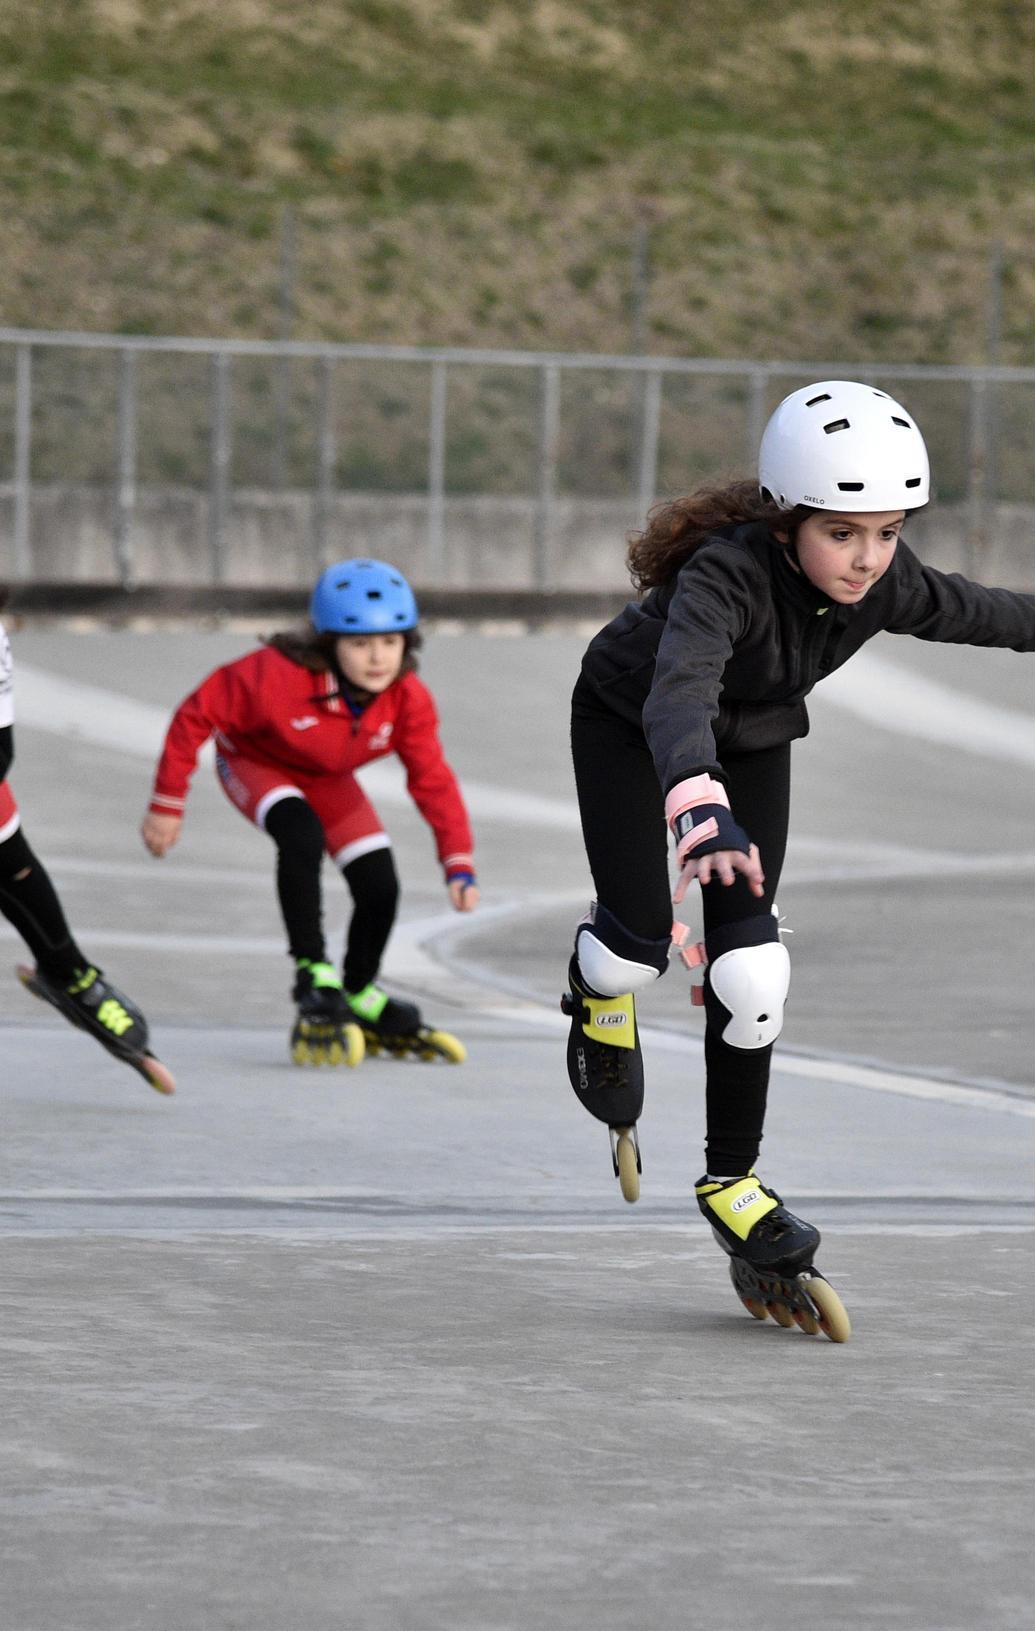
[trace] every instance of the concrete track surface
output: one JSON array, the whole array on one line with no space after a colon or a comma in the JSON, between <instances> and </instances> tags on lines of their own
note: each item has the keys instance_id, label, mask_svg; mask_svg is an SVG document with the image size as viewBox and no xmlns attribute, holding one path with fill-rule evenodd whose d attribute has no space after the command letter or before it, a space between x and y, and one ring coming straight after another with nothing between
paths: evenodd
<instances>
[{"instance_id":1,"label":"concrete track surface","mask_svg":"<svg viewBox=\"0 0 1035 1631\"><path fill-rule=\"evenodd\" d=\"M557 1000L574 922L590 896L566 754L567 700L586 633L432 633L423 663L476 821L485 905L470 919L448 913L426 832L390 771L366 778L396 843L405 897L385 976L469 1046L460 1068L371 1059L354 1072L299 1072L286 1061L289 975L274 902L268 841L240 820L201 768L180 849L156 864L135 836L165 715L203 672L252 643L246 631L81 632L42 626L15 631L18 726L14 783L30 838L51 867L83 944L152 1016L156 1049L178 1073L177 1096L164 1100L8 980L0 992L3 1122L0 1222L4 1237L0 1622L6 1631L332 1631L584 1631L726 1625L1012 1631L1033 1623L1030 1591L1035 1093L1033 1042L1035 660L881 640L814 696L812 736L796 749L793 841L781 894L795 969L760 1172L825 1233L819 1261L850 1307L855 1332L843 1347L749 1318L691 1201L704 1120L699 1020L676 968L641 1004L648 1072L642 1200L625 1206L612 1179L606 1137L567 1088ZM328 867L328 921L339 945L344 893ZM10 969L22 949L0 924L0 952Z\"/></svg>"}]
</instances>

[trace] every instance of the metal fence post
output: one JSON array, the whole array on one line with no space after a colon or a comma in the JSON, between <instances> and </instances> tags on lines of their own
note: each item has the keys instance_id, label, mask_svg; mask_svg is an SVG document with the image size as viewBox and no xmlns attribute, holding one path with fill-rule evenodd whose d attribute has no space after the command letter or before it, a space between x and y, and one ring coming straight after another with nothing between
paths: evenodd
<instances>
[{"instance_id":1,"label":"metal fence post","mask_svg":"<svg viewBox=\"0 0 1035 1631\"><path fill-rule=\"evenodd\" d=\"M314 511L313 548L315 569L320 572L328 562L328 532L334 496L334 475L336 459L333 406L333 387L334 361L329 355L320 357L318 383L317 473L317 486Z\"/></svg>"},{"instance_id":2,"label":"metal fence post","mask_svg":"<svg viewBox=\"0 0 1035 1631\"><path fill-rule=\"evenodd\" d=\"M208 542L211 578L214 583L223 582L225 567L225 537L228 508L231 449L230 436L230 356L224 352L212 353L211 366L210 481L208 523Z\"/></svg>"},{"instance_id":3,"label":"metal fence post","mask_svg":"<svg viewBox=\"0 0 1035 1631\"><path fill-rule=\"evenodd\" d=\"M662 374L657 370L649 370L645 377L637 492L638 496L639 524L646 515L657 494L657 472L662 393Z\"/></svg>"},{"instance_id":4,"label":"metal fence post","mask_svg":"<svg viewBox=\"0 0 1035 1631\"><path fill-rule=\"evenodd\" d=\"M19 344L16 349L16 387L14 475L15 502L14 525L14 571L17 579L29 579L32 567L30 526L31 474L32 384L32 356L30 344Z\"/></svg>"},{"instance_id":5,"label":"metal fence post","mask_svg":"<svg viewBox=\"0 0 1035 1631\"><path fill-rule=\"evenodd\" d=\"M968 501L967 570L970 575L980 576L988 543L987 484L988 440L987 403L988 383L985 378L971 378L969 396L968 451Z\"/></svg>"},{"instance_id":6,"label":"metal fence post","mask_svg":"<svg viewBox=\"0 0 1035 1631\"><path fill-rule=\"evenodd\" d=\"M553 543L553 527L560 419L560 367L550 362L541 369L541 394L538 490L533 532L533 586L539 590L551 587Z\"/></svg>"},{"instance_id":7,"label":"metal fence post","mask_svg":"<svg viewBox=\"0 0 1035 1631\"><path fill-rule=\"evenodd\" d=\"M120 584L126 590L133 586L133 547L132 534L136 503L137 428L136 411L136 355L131 349L121 349L118 361L117 450L116 498L114 520L114 557Z\"/></svg>"},{"instance_id":8,"label":"metal fence post","mask_svg":"<svg viewBox=\"0 0 1035 1631\"><path fill-rule=\"evenodd\" d=\"M443 581L445 569L445 485L446 439L447 372L445 362L435 360L432 364L429 415L427 575L428 583L437 586Z\"/></svg>"},{"instance_id":9,"label":"metal fence post","mask_svg":"<svg viewBox=\"0 0 1035 1631\"><path fill-rule=\"evenodd\" d=\"M766 422L766 395L768 379L766 373L760 370L753 370L750 376L750 387L747 416L747 469L753 473L756 469L759 449Z\"/></svg>"}]
</instances>

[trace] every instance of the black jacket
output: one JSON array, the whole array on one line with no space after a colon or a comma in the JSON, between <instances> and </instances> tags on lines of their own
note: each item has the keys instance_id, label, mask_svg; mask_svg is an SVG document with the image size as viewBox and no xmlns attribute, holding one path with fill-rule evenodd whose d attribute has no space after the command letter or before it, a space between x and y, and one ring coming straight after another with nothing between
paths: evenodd
<instances>
[{"instance_id":1,"label":"black jacket","mask_svg":"<svg viewBox=\"0 0 1035 1631\"><path fill-rule=\"evenodd\" d=\"M804 700L817 682L843 664L869 639L882 630L934 641L1035 650L1035 596L986 586L923 565L901 539L888 570L857 605L840 605L827 598L790 564L784 549L761 522L723 530L697 546L676 577L627 607L591 641L582 663L583 681L599 700L627 720L643 727L665 791L683 778L705 770L721 776L722 753L756 751L805 736L810 726Z\"/></svg>"}]
</instances>

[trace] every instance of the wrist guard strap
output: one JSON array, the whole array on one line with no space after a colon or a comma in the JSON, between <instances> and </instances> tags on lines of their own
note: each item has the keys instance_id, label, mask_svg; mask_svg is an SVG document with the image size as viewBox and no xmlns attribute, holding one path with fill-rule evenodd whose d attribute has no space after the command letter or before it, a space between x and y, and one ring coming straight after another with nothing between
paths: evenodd
<instances>
[{"instance_id":1,"label":"wrist guard strap","mask_svg":"<svg viewBox=\"0 0 1035 1631\"><path fill-rule=\"evenodd\" d=\"M704 773L677 783L667 795L665 806L666 819L675 839L677 863L681 866L692 856L711 853L721 850L736 850L747 854L750 850L750 840L731 815L727 793L723 785L708 774Z\"/></svg>"}]
</instances>

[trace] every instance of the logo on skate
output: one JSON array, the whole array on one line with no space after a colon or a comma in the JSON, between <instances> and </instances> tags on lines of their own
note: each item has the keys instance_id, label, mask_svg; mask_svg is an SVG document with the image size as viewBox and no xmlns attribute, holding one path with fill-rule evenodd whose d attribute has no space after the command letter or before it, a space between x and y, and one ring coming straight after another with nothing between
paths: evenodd
<instances>
[{"instance_id":1,"label":"logo on skate","mask_svg":"<svg viewBox=\"0 0 1035 1631\"><path fill-rule=\"evenodd\" d=\"M579 1080L579 1090L586 1093L589 1089L589 1082L585 1050L581 1048L576 1048L576 1058Z\"/></svg>"},{"instance_id":2,"label":"logo on skate","mask_svg":"<svg viewBox=\"0 0 1035 1631\"><path fill-rule=\"evenodd\" d=\"M740 1197L731 1204L731 1210L735 1213L739 1213L760 1199L760 1193L758 1189L753 1189Z\"/></svg>"},{"instance_id":3,"label":"logo on skate","mask_svg":"<svg viewBox=\"0 0 1035 1631\"><path fill-rule=\"evenodd\" d=\"M626 1022L627 1016L621 1012L615 1012L613 1013L600 1013L595 1016L595 1022L597 1026L604 1027L609 1027L624 1026Z\"/></svg>"},{"instance_id":4,"label":"logo on skate","mask_svg":"<svg viewBox=\"0 0 1035 1631\"><path fill-rule=\"evenodd\" d=\"M132 1026L133 1022L132 1018L116 1000L109 998L102 1002L97 1010L97 1018L105 1027L120 1037Z\"/></svg>"}]
</instances>

